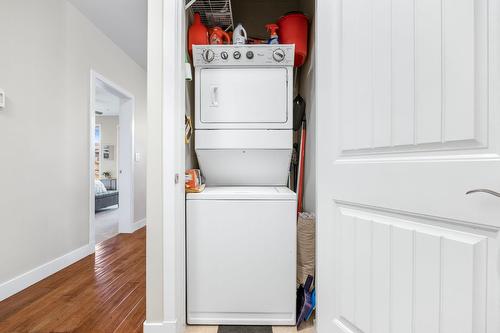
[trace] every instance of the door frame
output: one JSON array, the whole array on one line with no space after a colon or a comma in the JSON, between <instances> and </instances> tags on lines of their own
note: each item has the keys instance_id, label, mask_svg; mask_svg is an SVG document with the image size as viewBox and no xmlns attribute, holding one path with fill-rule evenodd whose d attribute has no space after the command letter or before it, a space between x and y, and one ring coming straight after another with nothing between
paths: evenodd
<instances>
[{"instance_id":1,"label":"door frame","mask_svg":"<svg viewBox=\"0 0 500 333\"><path fill-rule=\"evenodd\" d=\"M146 320L143 325L145 333L154 333L158 332L179 333L184 332L186 323L185 230L185 196L184 183L185 161L184 127L186 102L185 97L186 44L185 4L184 0L166 1L149 1L148 8L148 89L147 95L148 113L148 153L147 176L147 213L148 223L147 234L146 295Z\"/></svg>"},{"instance_id":2,"label":"door frame","mask_svg":"<svg viewBox=\"0 0 500 333\"><path fill-rule=\"evenodd\" d=\"M329 175L329 170L334 162L330 147L335 146L339 139L339 134L335 135L330 126L338 120L330 110L338 107L339 98L337 81L333 80L335 86L331 86L330 75L339 75L340 69L338 65L339 51L335 52L335 46L339 45L340 40L339 27L340 23L336 16L328 20L326 16L341 13L341 0L328 1L324 0L316 0L316 41L329 40L329 43L316 43L316 75L315 79L316 95L316 179L322 179L322 175ZM316 289L317 300L316 319L316 332L333 332L333 323L331 315L334 311L334 305L331 300L335 300L335 287L336 281L322 280L323 276L327 277L336 276L333 272L336 265L331 265L335 257L330 245L335 231L333 221L335 217L332 207L333 199L330 194L330 183L318 181L316 185ZM321 145L321 142L328 142L328 147ZM323 70L317 70L321 66ZM333 59L328 58L333 55Z\"/></svg>"},{"instance_id":3,"label":"door frame","mask_svg":"<svg viewBox=\"0 0 500 333\"><path fill-rule=\"evenodd\" d=\"M89 195L89 242L92 249L95 248L95 190L94 182L95 138L95 129L96 125L95 116L95 104L97 82L99 81L110 89L126 101L120 105L119 121L121 130L120 134L123 138L120 142L120 147L123 151L119 155L121 160L118 161L118 168L117 183L120 184L119 209L119 233L130 233L134 231L134 163L133 155L134 153L134 130L135 96L128 91L96 71L91 68L90 73L89 129L90 127L89 154L89 184L90 188ZM125 176L122 176L121 170Z\"/></svg>"}]
</instances>

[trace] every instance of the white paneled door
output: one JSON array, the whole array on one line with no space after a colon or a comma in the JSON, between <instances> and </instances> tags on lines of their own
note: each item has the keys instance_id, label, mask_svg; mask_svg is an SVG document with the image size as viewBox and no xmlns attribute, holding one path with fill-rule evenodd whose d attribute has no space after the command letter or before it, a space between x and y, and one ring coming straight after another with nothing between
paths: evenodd
<instances>
[{"instance_id":1,"label":"white paneled door","mask_svg":"<svg viewBox=\"0 0 500 333\"><path fill-rule=\"evenodd\" d=\"M317 0L317 73L318 239L318 294L317 333L500 333L500 198L483 192L466 195L467 190L489 189L500 192L500 0Z\"/></svg>"}]
</instances>

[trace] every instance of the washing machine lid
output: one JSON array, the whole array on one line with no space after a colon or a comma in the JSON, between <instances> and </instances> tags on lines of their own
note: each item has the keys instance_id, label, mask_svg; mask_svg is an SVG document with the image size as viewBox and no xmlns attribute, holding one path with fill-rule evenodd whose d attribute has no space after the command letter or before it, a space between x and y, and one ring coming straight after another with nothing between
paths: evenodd
<instances>
[{"instance_id":1,"label":"washing machine lid","mask_svg":"<svg viewBox=\"0 0 500 333\"><path fill-rule=\"evenodd\" d=\"M206 187L204 191L200 193L187 193L187 200L296 200L296 193L285 187L224 187Z\"/></svg>"}]
</instances>

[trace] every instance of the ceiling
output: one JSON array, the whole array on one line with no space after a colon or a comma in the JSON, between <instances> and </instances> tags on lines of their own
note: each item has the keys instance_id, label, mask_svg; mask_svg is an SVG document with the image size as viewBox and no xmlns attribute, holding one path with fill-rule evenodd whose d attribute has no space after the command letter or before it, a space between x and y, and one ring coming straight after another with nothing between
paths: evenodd
<instances>
[{"instance_id":1,"label":"ceiling","mask_svg":"<svg viewBox=\"0 0 500 333\"><path fill-rule=\"evenodd\" d=\"M68 0L75 6L106 35L118 46L143 68L146 69L147 63L147 0Z\"/></svg>"}]
</instances>

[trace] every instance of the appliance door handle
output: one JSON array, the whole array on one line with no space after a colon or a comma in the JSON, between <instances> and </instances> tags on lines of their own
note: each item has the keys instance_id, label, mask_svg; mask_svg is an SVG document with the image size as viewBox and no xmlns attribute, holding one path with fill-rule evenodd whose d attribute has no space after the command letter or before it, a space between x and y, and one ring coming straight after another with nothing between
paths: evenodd
<instances>
[{"instance_id":1,"label":"appliance door handle","mask_svg":"<svg viewBox=\"0 0 500 333\"><path fill-rule=\"evenodd\" d=\"M213 86L210 88L211 100L211 106L214 107L218 107L219 105L218 99L219 91L219 87L217 86Z\"/></svg>"},{"instance_id":2,"label":"appliance door handle","mask_svg":"<svg viewBox=\"0 0 500 333\"><path fill-rule=\"evenodd\" d=\"M498 197L500 197L500 193L489 189L473 189L475 190L470 190L466 192L467 196L468 194L479 193L485 193Z\"/></svg>"}]
</instances>

